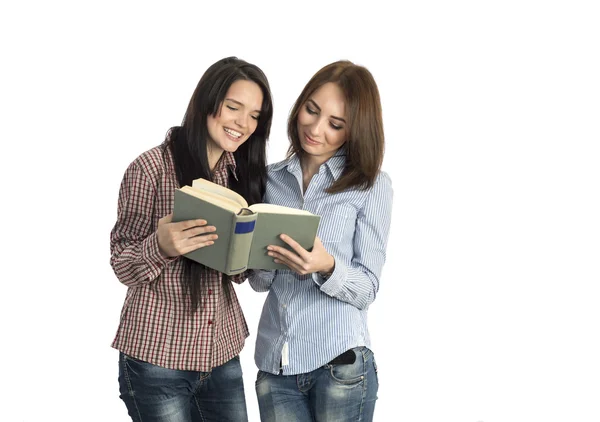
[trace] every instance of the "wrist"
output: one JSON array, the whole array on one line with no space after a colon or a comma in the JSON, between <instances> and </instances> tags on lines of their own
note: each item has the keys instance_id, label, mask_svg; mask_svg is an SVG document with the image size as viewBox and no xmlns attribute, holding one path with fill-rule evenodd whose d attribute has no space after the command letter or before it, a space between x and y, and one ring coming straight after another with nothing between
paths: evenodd
<instances>
[{"instance_id":1,"label":"wrist","mask_svg":"<svg viewBox=\"0 0 600 422\"><path fill-rule=\"evenodd\" d=\"M326 279L329 278L332 274L335 268L335 259L334 257L330 255L330 262L325 268L318 272L320 276Z\"/></svg>"}]
</instances>

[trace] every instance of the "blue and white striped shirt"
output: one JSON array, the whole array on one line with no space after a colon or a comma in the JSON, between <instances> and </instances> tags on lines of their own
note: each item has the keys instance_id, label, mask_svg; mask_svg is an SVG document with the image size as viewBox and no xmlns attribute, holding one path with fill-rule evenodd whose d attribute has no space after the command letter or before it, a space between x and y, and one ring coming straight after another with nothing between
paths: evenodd
<instances>
[{"instance_id":1,"label":"blue and white striped shirt","mask_svg":"<svg viewBox=\"0 0 600 422\"><path fill-rule=\"evenodd\" d=\"M335 270L326 281L316 273L302 276L288 270L250 272L249 281L253 289L260 292L269 291L260 319L255 350L255 363L263 371L276 374L282 369L284 375L307 373L320 367L350 348L371 345L367 325L367 310L378 292L380 275L385 261L393 194L390 177L384 172L380 172L373 187L368 190L352 189L333 194L324 191L342 175L346 159L345 148L341 148L336 154L320 167L318 174L314 175L305 193L302 193L302 170L297 156L269 166L265 202L307 210L321 216L318 234L326 249L335 259Z\"/></svg>"}]
</instances>

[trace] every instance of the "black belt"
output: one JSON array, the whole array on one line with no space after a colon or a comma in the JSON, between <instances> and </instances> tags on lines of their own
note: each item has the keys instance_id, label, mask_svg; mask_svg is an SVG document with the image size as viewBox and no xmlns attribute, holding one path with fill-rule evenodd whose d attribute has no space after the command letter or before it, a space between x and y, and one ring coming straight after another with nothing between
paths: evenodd
<instances>
[{"instance_id":1,"label":"black belt","mask_svg":"<svg viewBox=\"0 0 600 422\"><path fill-rule=\"evenodd\" d=\"M356 355L353 349L350 349L345 352L339 355L333 359L329 362L328 363L329 365L342 364L353 364L356 360ZM283 375L282 363L280 359L280 368L279 375Z\"/></svg>"},{"instance_id":2,"label":"black belt","mask_svg":"<svg viewBox=\"0 0 600 422\"><path fill-rule=\"evenodd\" d=\"M332 360L328 363L329 365L340 364L352 364L354 363L356 359L356 355L353 349L349 349Z\"/></svg>"}]
</instances>

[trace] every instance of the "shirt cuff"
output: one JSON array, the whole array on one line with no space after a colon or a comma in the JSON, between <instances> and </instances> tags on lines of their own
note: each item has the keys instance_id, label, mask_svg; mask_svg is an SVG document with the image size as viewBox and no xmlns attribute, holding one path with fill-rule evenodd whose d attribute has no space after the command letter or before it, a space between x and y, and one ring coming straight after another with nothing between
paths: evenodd
<instances>
[{"instance_id":1,"label":"shirt cuff","mask_svg":"<svg viewBox=\"0 0 600 422\"><path fill-rule=\"evenodd\" d=\"M342 290L342 286L345 281L347 277L348 270L346 265L341 262L341 260L336 259L335 263L335 267L330 277L326 280L318 273L313 273L312 276L314 282L319 286L321 291L331 296L336 296Z\"/></svg>"},{"instance_id":2,"label":"shirt cuff","mask_svg":"<svg viewBox=\"0 0 600 422\"><path fill-rule=\"evenodd\" d=\"M179 258L178 256L172 257L166 257L162 255L159 248L158 241L156 233L153 233L144 240L142 246L142 257L147 264L156 271L160 273L165 266Z\"/></svg>"}]
</instances>

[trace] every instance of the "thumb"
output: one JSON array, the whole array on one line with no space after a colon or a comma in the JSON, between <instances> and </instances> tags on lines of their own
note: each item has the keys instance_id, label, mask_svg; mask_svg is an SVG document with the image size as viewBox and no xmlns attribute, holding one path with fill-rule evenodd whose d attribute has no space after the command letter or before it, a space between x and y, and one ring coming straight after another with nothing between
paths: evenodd
<instances>
[{"instance_id":1,"label":"thumb","mask_svg":"<svg viewBox=\"0 0 600 422\"><path fill-rule=\"evenodd\" d=\"M324 247L319 237L317 237L319 236L315 237L314 247L323 248L324 248Z\"/></svg>"},{"instance_id":2,"label":"thumb","mask_svg":"<svg viewBox=\"0 0 600 422\"><path fill-rule=\"evenodd\" d=\"M159 220L158 225L160 226L169 223L171 223L173 214L171 213L165 216L160 219Z\"/></svg>"}]
</instances>

